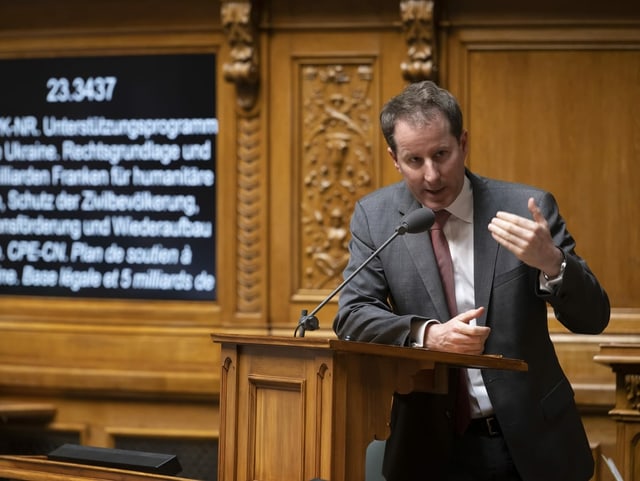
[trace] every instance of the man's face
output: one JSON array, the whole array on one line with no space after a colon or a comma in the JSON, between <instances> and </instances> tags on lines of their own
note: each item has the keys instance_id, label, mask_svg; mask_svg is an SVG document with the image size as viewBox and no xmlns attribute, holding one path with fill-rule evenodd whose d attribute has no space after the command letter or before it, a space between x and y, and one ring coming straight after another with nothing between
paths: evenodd
<instances>
[{"instance_id":1,"label":"man's face","mask_svg":"<svg viewBox=\"0 0 640 481\"><path fill-rule=\"evenodd\" d=\"M433 119L423 125L416 127L402 120L397 122L395 128L396 154L388 149L396 167L403 176L408 187L416 199L425 206L437 211L448 207L456 198L463 187L465 171L465 160L467 152L467 131L463 132L459 142L450 132L449 121L439 112Z\"/></svg>"}]
</instances>

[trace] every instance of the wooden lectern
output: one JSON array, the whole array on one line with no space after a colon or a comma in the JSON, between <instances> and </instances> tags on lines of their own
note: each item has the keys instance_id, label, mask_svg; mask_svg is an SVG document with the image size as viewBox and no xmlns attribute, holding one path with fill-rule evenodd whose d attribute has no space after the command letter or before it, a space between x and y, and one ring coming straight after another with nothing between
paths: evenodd
<instances>
[{"instance_id":1,"label":"wooden lectern","mask_svg":"<svg viewBox=\"0 0 640 481\"><path fill-rule=\"evenodd\" d=\"M378 344L311 338L293 338L213 334L213 341L221 344L222 367L220 400L221 418L219 448L218 481L280 481L307 481L317 478L333 481L365 481L365 451L371 440L388 438L388 421L393 393L419 391L447 393L449 367L469 367L526 370L528 366L523 361L491 356L473 356Z\"/></svg>"}]
</instances>

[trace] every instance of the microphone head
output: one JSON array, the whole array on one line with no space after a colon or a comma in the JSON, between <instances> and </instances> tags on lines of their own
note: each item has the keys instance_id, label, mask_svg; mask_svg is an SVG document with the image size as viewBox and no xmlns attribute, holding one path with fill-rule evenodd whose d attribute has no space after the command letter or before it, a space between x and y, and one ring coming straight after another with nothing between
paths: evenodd
<instances>
[{"instance_id":1,"label":"microphone head","mask_svg":"<svg viewBox=\"0 0 640 481\"><path fill-rule=\"evenodd\" d=\"M435 214L430 208L420 208L413 211L405 216L400 224L396 229L396 232L400 235L407 233L418 233L426 231L432 226L435 221Z\"/></svg>"}]
</instances>

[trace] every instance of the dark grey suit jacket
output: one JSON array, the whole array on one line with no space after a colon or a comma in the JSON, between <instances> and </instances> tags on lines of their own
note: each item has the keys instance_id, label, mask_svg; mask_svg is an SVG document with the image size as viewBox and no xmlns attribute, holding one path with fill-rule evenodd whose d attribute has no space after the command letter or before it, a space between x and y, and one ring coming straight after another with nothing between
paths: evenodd
<instances>
[{"instance_id":1,"label":"dark grey suit jacket","mask_svg":"<svg viewBox=\"0 0 640 481\"><path fill-rule=\"evenodd\" d=\"M610 313L608 297L587 265L574 251L575 243L568 231L551 194L528 186L483 178L467 172L474 193L474 266L476 306L486 306L486 312L477 324L490 326L492 331L485 345L485 353L525 360L529 371L483 370L482 374L507 444L523 481L586 481L591 477L594 464L583 426L575 405L573 390L559 364L548 330L547 302L553 307L557 319L573 333L598 334L607 326ZM446 304L428 233L405 235L396 239L386 248L342 290L333 327L339 338L408 346L412 319L448 319ZM430 461L434 470L445 469L450 433L442 434L451 419L450 399L419 393L395 397L391 417L391 433L385 457L385 471L388 481L421 479ZM533 196L549 224L554 241L566 254L567 264L562 284L552 296L539 290L539 271L526 265L492 239L487 227L498 209L531 218L526 202ZM392 234L404 215L421 207L401 181L372 193L357 202L351 223L350 262L344 273L345 278L359 266ZM433 460L426 460L427 453L433 453ZM426 405L430 411L429 416L424 415Z\"/></svg>"}]
</instances>

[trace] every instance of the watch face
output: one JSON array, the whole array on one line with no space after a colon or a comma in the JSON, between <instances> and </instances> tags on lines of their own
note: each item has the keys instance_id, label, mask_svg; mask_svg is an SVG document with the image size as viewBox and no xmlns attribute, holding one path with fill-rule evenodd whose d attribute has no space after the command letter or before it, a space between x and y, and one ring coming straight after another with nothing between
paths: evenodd
<instances>
[{"instance_id":1,"label":"watch face","mask_svg":"<svg viewBox=\"0 0 640 481\"><path fill-rule=\"evenodd\" d=\"M542 272L544 278L547 282L554 283L561 281L566 268L566 258L563 258L563 260L560 266L560 270L559 274L554 277L549 277L546 273ZM564 257L564 252L563 255Z\"/></svg>"}]
</instances>

